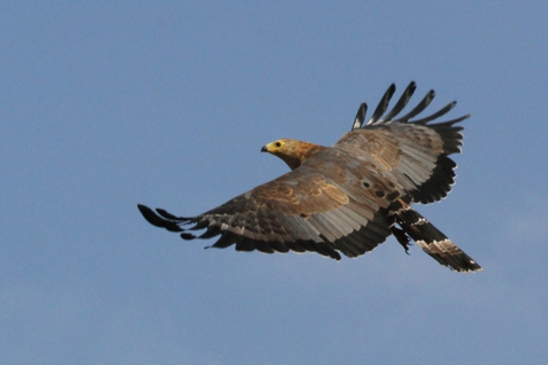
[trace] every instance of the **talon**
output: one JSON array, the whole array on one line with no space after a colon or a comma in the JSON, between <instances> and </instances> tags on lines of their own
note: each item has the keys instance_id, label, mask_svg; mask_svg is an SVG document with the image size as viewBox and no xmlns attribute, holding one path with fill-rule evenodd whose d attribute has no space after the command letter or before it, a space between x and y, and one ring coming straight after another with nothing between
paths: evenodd
<instances>
[{"instance_id":1,"label":"talon","mask_svg":"<svg viewBox=\"0 0 548 365\"><path fill-rule=\"evenodd\" d=\"M407 235L403 230L393 226L391 229L392 230L392 234L396 237L397 240L404 249L407 255L411 255L409 253L409 246L413 245L410 242L409 238Z\"/></svg>"}]
</instances>

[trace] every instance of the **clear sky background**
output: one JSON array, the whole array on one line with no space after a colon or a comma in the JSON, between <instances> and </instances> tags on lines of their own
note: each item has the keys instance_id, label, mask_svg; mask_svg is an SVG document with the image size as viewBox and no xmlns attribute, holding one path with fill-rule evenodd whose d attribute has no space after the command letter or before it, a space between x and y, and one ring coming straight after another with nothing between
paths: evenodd
<instances>
[{"instance_id":1,"label":"clear sky background","mask_svg":"<svg viewBox=\"0 0 548 365\"><path fill-rule=\"evenodd\" d=\"M453 2L384 0L345 2L142 2L102 1L4 2L0 7L0 362L4 364L364 364L493 364L540 363L548 359L548 246L546 240L548 193L547 103L548 83L548 4L544 1ZM418 84L414 105L433 87L437 93L431 112L456 99L459 103L447 118L473 114L465 123L464 154L454 157L459 165L456 187L444 202L417 208L485 268L480 274L453 273L413 246L409 257L393 238L362 258L336 261L316 255L240 253L233 250L203 250L215 241L182 241L177 235L151 226L138 214L137 202L187 216L201 213L288 170L282 161L258 151L264 144L285 136L330 145L349 129L361 101L369 102L370 112L392 81L398 85L397 97L412 79Z\"/></svg>"}]
</instances>

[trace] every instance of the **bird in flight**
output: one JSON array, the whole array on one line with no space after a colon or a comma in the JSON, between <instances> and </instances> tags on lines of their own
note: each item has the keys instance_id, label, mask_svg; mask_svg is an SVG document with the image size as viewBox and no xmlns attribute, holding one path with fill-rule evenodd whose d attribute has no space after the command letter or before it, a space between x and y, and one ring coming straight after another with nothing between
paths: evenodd
<instances>
[{"instance_id":1,"label":"bird in flight","mask_svg":"<svg viewBox=\"0 0 548 365\"><path fill-rule=\"evenodd\" d=\"M471 272L481 270L480 266L431 223L411 207L412 203L428 204L442 199L448 194L454 181L456 164L447 156L461 152L463 126L457 125L469 115L438 123L429 123L450 111L457 102L452 102L434 114L414 120L433 100L435 93L431 89L418 105L405 115L397 117L408 103L416 88L415 82L411 82L392 109L385 115L396 88L394 84L389 87L369 120L365 123L367 105L362 103L352 124L351 130L332 146L328 147L292 139L280 139L262 146L261 152L267 152L280 158L288 165L291 171L271 181L254 188L205 213L192 217L179 217L160 209L153 210L139 203L138 208L149 224L178 233L184 240L205 239L220 236L211 247L225 248L234 244L237 251L284 252L314 252L337 260L341 260L341 253L353 259L374 249L392 234L408 253L411 238L429 255L443 265L460 272Z\"/></svg>"}]
</instances>

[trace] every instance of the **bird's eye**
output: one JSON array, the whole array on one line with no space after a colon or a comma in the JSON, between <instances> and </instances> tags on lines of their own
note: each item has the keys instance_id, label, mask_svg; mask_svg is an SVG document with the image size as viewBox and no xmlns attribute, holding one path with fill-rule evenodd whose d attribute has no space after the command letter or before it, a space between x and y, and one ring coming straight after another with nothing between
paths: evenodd
<instances>
[{"instance_id":1,"label":"bird's eye","mask_svg":"<svg viewBox=\"0 0 548 365\"><path fill-rule=\"evenodd\" d=\"M281 147L282 143L278 141L278 142L275 143L276 148L277 147Z\"/></svg>"}]
</instances>

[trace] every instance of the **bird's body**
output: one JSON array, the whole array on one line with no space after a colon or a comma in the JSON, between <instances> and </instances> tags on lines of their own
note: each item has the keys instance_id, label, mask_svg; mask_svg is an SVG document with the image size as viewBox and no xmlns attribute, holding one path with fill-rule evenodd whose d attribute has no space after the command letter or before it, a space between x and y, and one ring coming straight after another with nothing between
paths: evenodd
<instances>
[{"instance_id":1,"label":"bird's body","mask_svg":"<svg viewBox=\"0 0 548 365\"><path fill-rule=\"evenodd\" d=\"M468 116L442 123L426 124L454 107L454 102L432 116L416 121L408 121L424 109L433 97L433 91L412 111L398 120L391 120L407 103L415 88L412 82L395 106L384 119L380 119L395 89L392 84L371 119L364 127L365 103L361 106L351 131L346 133L332 148L292 139L281 139L265 145L261 151L270 153L280 158L290 167L291 171L271 181L261 185L199 216L187 218L177 217L161 209L154 210L139 204L140 212L151 224L181 233L183 239L198 238L189 231L205 229L199 238L221 236L213 246L223 248L235 244L238 251L258 250L266 253L295 251L299 252L312 251L339 260L341 252L349 257L356 257L370 251L393 233L407 251L410 236L426 252L442 264L458 271L475 271L482 268L409 205L414 202L431 203L445 197L453 184L455 164L447 155L460 151L462 127L454 125Z\"/></svg>"}]
</instances>

